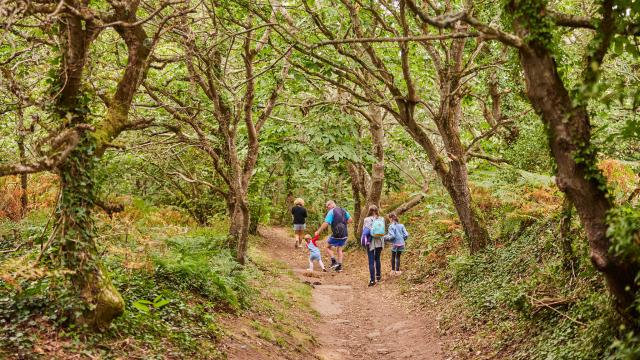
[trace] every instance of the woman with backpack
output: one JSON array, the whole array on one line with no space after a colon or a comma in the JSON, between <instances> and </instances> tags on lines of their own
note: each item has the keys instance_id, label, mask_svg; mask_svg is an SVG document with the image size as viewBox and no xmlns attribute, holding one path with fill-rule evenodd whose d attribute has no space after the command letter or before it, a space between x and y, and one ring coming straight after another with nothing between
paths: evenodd
<instances>
[{"instance_id":1,"label":"woman with backpack","mask_svg":"<svg viewBox=\"0 0 640 360\"><path fill-rule=\"evenodd\" d=\"M385 224L384 217L380 216L378 207L374 205L371 205L368 210L367 216L364 220L363 227L363 237L368 237L364 244L367 249L369 266L370 279L369 286L372 286L381 280L381 262L380 258L384 246Z\"/></svg>"}]
</instances>

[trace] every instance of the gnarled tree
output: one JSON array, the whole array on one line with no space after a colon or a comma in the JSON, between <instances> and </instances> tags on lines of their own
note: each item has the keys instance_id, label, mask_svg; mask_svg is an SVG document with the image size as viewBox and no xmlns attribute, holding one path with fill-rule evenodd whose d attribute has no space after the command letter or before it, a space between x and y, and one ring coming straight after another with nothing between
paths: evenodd
<instances>
[{"instance_id":1,"label":"gnarled tree","mask_svg":"<svg viewBox=\"0 0 640 360\"><path fill-rule=\"evenodd\" d=\"M53 66L59 65L51 70L49 98L40 102L42 112L50 115L48 123L42 126L46 135L40 140L33 140L36 157L32 159L21 158L19 162L0 165L0 176L51 171L60 176L60 198L56 209L54 230L47 244L46 255L40 258L49 264L69 270L71 283L84 305L78 321L102 329L124 311L124 301L104 270L96 243L92 215L94 207L102 203L96 196L94 186L94 173L100 157L118 135L124 131L138 128L143 124L129 121L128 115L135 94L148 69L150 53L170 17L165 17L158 23L154 35L150 38L145 30L145 24L157 19L162 11L172 3L146 3L144 8L149 9L148 18L141 20L136 15L142 12L140 1L108 2L107 9L82 1L67 0L63 1L14 1L3 24L11 36L26 44L46 44L59 61L53 62ZM113 94L99 93L104 103L103 113L93 113L92 106L93 94L88 89L86 68L98 61L91 56L91 49L106 29L114 29L127 49L127 61L124 70L117 79ZM52 25L58 29L52 37L45 36ZM34 30L25 32L21 30L23 22L35 24L26 28ZM19 60L22 54L17 48L13 60Z\"/></svg>"},{"instance_id":2,"label":"gnarled tree","mask_svg":"<svg viewBox=\"0 0 640 360\"><path fill-rule=\"evenodd\" d=\"M230 218L229 245L235 250L237 260L243 265L246 261L250 218L248 191L259 154L259 137L264 124L268 120L281 93L289 70L286 60L292 52L286 49L282 55L263 65L265 54L273 54L274 48L271 27L277 16L287 17L285 9L274 4L269 21L261 21L244 7L218 6L212 3L201 3L196 9L194 16L186 18L182 26L174 32L175 41L183 51L179 60L184 66L185 76L175 78L165 85L186 88L188 92L171 92L169 87L158 87L146 83L147 93L176 120L165 125L176 134L179 141L194 146L207 154L211 159L212 166L225 185L221 192L225 197ZM268 86L255 87L257 83L265 85L268 80L272 83ZM197 22L198 26L190 26Z\"/></svg>"},{"instance_id":3,"label":"gnarled tree","mask_svg":"<svg viewBox=\"0 0 640 360\"><path fill-rule=\"evenodd\" d=\"M630 319L635 318L636 312L633 306L638 289L636 279L640 266L636 261L625 261L610 251L612 240L607 234L607 216L613 205L608 195L606 180L597 166L597 151L591 141L591 124L587 103L596 91L602 64L615 36L636 36L639 32L637 24L630 23L637 15L622 3L610 0L597 3L599 18L564 14L553 11L544 0L514 0L507 3L507 17L513 28L513 33L485 24L473 15L473 7L448 17L458 18L483 33L485 37L496 39L518 51L520 64L524 72L527 97L545 125L549 136L549 145L557 165L556 183L574 205L587 234L593 265L603 274L620 313ZM572 96L569 87L560 75L553 48L553 31L557 26L595 30L588 47L580 84ZM425 24L441 27L451 25L427 16L413 0L407 0Z\"/></svg>"}]
</instances>

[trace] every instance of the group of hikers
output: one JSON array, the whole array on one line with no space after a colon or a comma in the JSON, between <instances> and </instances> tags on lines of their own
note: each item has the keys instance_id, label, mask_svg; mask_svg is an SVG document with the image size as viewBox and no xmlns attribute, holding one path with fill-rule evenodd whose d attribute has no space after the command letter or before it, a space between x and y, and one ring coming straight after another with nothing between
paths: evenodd
<instances>
[{"instance_id":1,"label":"group of hikers","mask_svg":"<svg viewBox=\"0 0 640 360\"><path fill-rule=\"evenodd\" d=\"M295 248L301 247L303 238L310 253L308 271L312 271L316 260L323 271L327 271L323 262L320 250L317 244L320 234L330 226L331 232L327 240L327 251L331 259L330 268L334 271L339 272L343 270L343 262L344 256L343 249L346 244L348 236L347 225L353 222L351 215L344 208L338 207L334 201L330 200L326 202L327 212L322 223L313 236L305 234L307 213L303 199L297 198L291 211L293 218L293 227L295 235ZM382 279L381 264L381 255L385 242L391 243L391 275L400 275L400 258L405 249L405 242L409 235L403 224L399 223L398 217L393 213L388 215L390 223L385 231L385 218L381 216L377 206L371 205L368 209L367 215L364 219L360 244L367 249L370 279L369 286L373 286Z\"/></svg>"}]
</instances>

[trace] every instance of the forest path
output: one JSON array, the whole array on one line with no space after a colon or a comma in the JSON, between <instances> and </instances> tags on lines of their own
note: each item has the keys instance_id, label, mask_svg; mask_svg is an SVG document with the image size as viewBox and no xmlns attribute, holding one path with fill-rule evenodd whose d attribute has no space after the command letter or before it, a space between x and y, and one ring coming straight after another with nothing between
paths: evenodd
<instances>
[{"instance_id":1,"label":"forest path","mask_svg":"<svg viewBox=\"0 0 640 360\"><path fill-rule=\"evenodd\" d=\"M316 262L314 273L306 272L308 265L308 252L307 248L297 249L293 247L294 240L285 228L262 228L260 232L267 239L264 250L274 257L288 264L301 280L313 284L313 307L321 316L317 324L309 324L314 335L321 344L316 354L320 359L329 360L364 359L442 359L442 353L437 332L437 321L418 311L413 311L414 307L410 300L401 295L398 279L389 276L389 250L385 249L382 259L383 280L374 287L368 287L368 269L366 253L362 251L353 251L345 255L344 270L340 273L330 272L322 273ZM318 241L326 267L330 264L325 241Z\"/></svg>"}]
</instances>

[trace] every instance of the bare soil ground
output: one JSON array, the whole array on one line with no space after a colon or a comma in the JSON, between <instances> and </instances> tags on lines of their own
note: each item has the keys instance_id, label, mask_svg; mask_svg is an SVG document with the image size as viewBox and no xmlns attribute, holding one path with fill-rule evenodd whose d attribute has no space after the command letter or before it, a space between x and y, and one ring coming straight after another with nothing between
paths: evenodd
<instances>
[{"instance_id":1,"label":"bare soil ground","mask_svg":"<svg viewBox=\"0 0 640 360\"><path fill-rule=\"evenodd\" d=\"M434 318L435 312L421 311L412 299L401 294L398 277L390 277L389 250L385 249L382 260L383 280L375 286L368 287L368 273L366 252L360 251L352 251L346 255L343 273L321 272L317 265L314 272L310 273L305 270L308 266L308 251L304 249L294 249L292 236L286 229L278 228L261 228L261 233L266 239L263 250L289 265L302 281L313 284L313 308L320 314L320 318L307 324L320 344L315 353L316 358L329 360L364 359L442 359L441 341L438 336L437 320ZM319 245L326 266L330 263L325 242L320 240Z\"/></svg>"}]
</instances>

